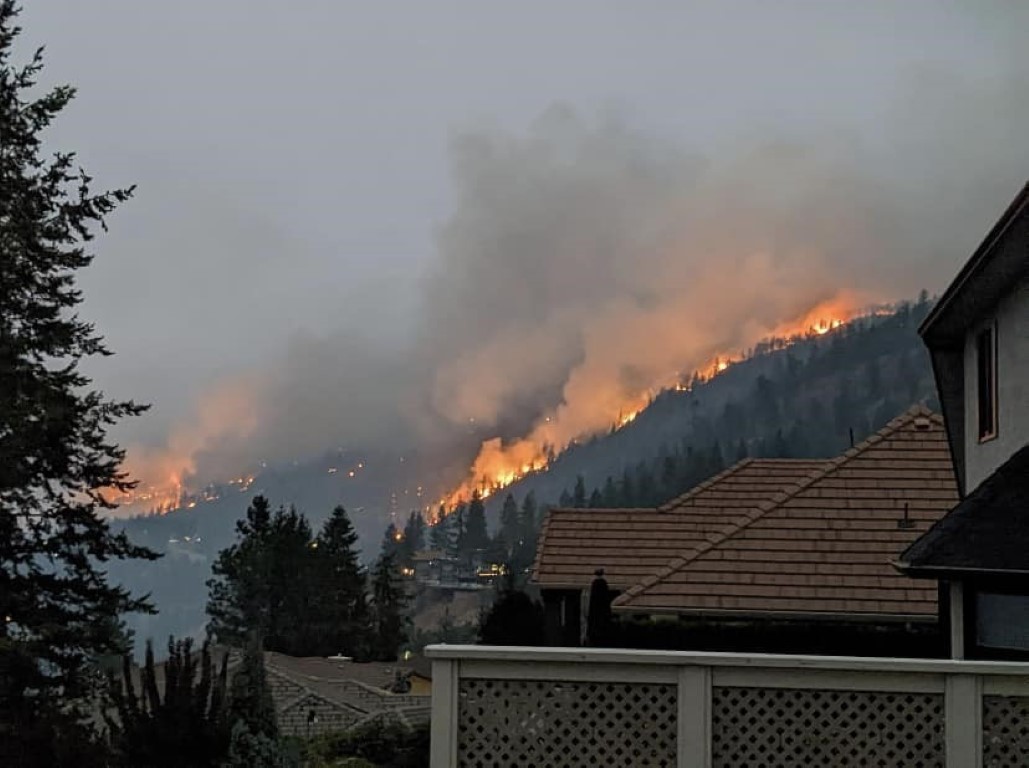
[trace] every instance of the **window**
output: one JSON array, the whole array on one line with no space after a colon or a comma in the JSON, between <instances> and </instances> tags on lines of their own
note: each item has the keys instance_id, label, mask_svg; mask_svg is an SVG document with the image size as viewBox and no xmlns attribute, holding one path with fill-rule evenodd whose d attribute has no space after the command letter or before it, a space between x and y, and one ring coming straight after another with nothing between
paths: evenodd
<instances>
[{"instance_id":1,"label":"window","mask_svg":"<svg viewBox=\"0 0 1029 768\"><path fill-rule=\"evenodd\" d=\"M1029 596L1018 594L1005 594L986 592L976 592L976 637L977 645L984 648L1029 651Z\"/></svg>"},{"instance_id":2,"label":"window","mask_svg":"<svg viewBox=\"0 0 1029 768\"><path fill-rule=\"evenodd\" d=\"M997 395L996 358L996 338L995 327L991 325L978 333L976 340L977 364L978 431L979 440L984 441L995 437L997 433Z\"/></svg>"}]
</instances>

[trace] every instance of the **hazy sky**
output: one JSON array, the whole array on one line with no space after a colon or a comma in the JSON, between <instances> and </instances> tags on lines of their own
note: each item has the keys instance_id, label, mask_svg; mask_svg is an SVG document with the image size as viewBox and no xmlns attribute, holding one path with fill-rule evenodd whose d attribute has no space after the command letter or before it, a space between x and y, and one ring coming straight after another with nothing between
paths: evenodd
<instances>
[{"instance_id":1,"label":"hazy sky","mask_svg":"<svg viewBox=\"0 0 1029 768\"><path fill-rule=\"evenodd\" d=\"M383 2L223 0L27 0L21 46L47 45L46 82L72 82L80 93L50 135L55 146L75 150L101 185L139 184L136 197L111 218L111 233L99 241L100 256L84 280L89 314L118 354L95 371L106 389L155 403L154 412L124 429L130 439L153 439L191 410L198 395L224 376L268 364L295 335L368 337L387 346L412 336L423 276L437 261L437 235L457 204L451 158L455 136L471 130L521 136L555 103L590 118L615 113L632 128L705 157L730 157L736 148L779 138L836 137L879 161L883 182L908 195L926 195L929 170L913 175L890 159L922 142L919 131L898 132L898 125L910 123L913 94L926 94L960 114L978 103L959 103L958 78L971 90L1011 75L1017 32L1026 18L1012 3L888 2L480 2ZM924 286L937 290L991 222L981 215ZM981 206L997 215L1029 168L1014 168ZM930 145L950 128L937 122L923 127ZM1000 114L993 144L1015 134ZM940 185L940 199L955 203L964 191ZM968 162L977 162L976 137L968 137Z\"/></svg>"}]
</instances>

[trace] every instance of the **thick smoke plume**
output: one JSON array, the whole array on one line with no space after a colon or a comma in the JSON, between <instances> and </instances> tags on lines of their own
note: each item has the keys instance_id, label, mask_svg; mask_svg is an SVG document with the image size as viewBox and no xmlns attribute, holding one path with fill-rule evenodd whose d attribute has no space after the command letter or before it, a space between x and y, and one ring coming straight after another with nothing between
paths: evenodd
<instances>
[{"instance_id":1,"label":"thick smoke plume","mask_svg":"<svg viewBox=\"0 0 1029 768\"><path fill-rule=\"evenodd\" d=\"M217 458L219 470L261 459L292 458L344 443L464 452L455 464L468 469L485 440L473 477L498 471L498 455L517 466L532 464L546 444L559 448L576 438L604 429L656 386L668 383L726 351L745 349L767 335L806 322L818 308L852 310L864 304L911 297L920 289L939 290L981 237L1029 172L1029 147L1021 134L1029 121L1029 71L1020 57L1009 70L978 80L927 70L898 85L897 98L873 137L840 129L778 138L708 154L634 127L628 116L586 118L561 104L548 110L523 132L478 128L457 133L451 146L455 210L439 229L436 257L424 278L421 307L408 345L385 349L350 333L297 340L279 360L248 378L247 418L192 438L176 472L204 476ZM441 484L465 480L463 471Z\"/></svg>"}]
</instances>

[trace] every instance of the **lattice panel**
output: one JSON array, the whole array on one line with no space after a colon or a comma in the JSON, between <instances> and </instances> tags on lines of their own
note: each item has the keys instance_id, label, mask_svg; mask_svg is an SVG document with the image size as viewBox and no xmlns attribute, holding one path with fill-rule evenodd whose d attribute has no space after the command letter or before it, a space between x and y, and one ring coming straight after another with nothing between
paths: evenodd
<instances>
[{"instance_id":1,"label":"lattice panel","mask_svg":"<svg viewBox=\"0 0 1029 768\"><path fill-rule=\"evenodd\" d=\"M944 768L944 701L942 695L903 693L807 690L795 689L716 687L713 691L712 714L713 765L717 768L794 768L798 766L812 766L898 768Z\"/></svg>"},{"instance_id":2,"label":"lattice panel","mask_svg":"<svg viewBox=\"0 0 1029 768\"><path fill-rule=\"evenodd\" d=\"M474 768L508 768L512 766L533 766L537 768L571 768L575 766L674 766L676 761L676 685L464 679L460 686L458 741L459 765Z\"/></svg>"},{"instance_id":3,"label":"lattice panel","mask_svg":"<svg viewBox=\"0 0 1029 768\"><path fill-rule=\"evenodd\" d=\"M1024 697L983 696L983 768L1024 768L1029 765L1029 698Z\"/></svg>"}]
</instances>

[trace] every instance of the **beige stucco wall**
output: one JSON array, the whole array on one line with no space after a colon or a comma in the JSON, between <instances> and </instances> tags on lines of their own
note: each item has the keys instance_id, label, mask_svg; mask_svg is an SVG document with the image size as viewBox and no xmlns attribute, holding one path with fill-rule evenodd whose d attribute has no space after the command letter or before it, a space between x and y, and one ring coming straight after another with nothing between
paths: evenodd
<instances>
[{"instance_id":1,"label":"beige stucco wall","mask_svg":"<svg viewBox=\"0 0 1029 768\"><path fill-rule=\"evenodd\" d=\"M966 494L972 491L1015 452L1029 443L1029 281L1024 281L999 303L993 317L971 329L966 337L964 361L965 378ZM996 321L997 341L998 413L996 437L981 443L978 439L978 390L976 356L976 335L985 323Z\"/></svg>"}]
</instances>

